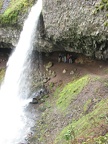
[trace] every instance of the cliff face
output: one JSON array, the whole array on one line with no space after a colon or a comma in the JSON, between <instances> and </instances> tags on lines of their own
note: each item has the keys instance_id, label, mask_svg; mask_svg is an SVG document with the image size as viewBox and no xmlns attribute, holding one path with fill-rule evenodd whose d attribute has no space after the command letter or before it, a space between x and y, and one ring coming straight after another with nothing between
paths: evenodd
<instances>
[{"instance_id":1,"label":"cliff face","mask_svg":"<svg viewBox=\"0 0 108 144\"><path fill-rule=\"evenodd\" d=\"M65 51L63 50L74 52L82 53L86 55L95 57L99 59L107 59L108 57L108 16L107 12L108 8L108 1L106 0L53 0L43 0L43 9L42 14L40 20L40 30L38 40L36 43L37 50L49 52L52 51L60 51L58 50ZM0 28L0 41L6 43L11 43L13 46L17 42L22 25L23 17L19 16L17 22L14 22L14 31L11 26L9 27L5 26L5 27ZM8 31L9 35L3 32Z\"/></svg>"},{"instance_id":2,"label":"cliff face","mask_svg":"<svg viewBox=\"0 0 108 144\"><path fill-rule=\"evenodd\" d=\"M108 5L108 1L90 0L62 0L50 0L52 1L47 0L43 0L44 6L43 13L45 28L47 37L49 38L58 49L64 49L68 51L72 51L80 53L83 53L90 56L95 56L99 59L104 59L108 58L108 49L107 51L108 45L108 37L107 16Z\"/></svg>"}]
</instances>

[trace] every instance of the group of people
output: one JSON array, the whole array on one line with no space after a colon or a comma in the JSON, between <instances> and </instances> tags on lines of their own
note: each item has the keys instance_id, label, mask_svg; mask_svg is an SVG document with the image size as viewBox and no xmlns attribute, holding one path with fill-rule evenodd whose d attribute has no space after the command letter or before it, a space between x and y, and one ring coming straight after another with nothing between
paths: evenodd
<instances>
[{"instance_id":1,"label":"group of people","mask_svg":"<svg viewBox=\"0 0 108 144\"><path fill-rule=\"evenodd\" d=\"M73 58L72 55L73 54L63 54L59 53L58 60L58 62L71 63L73 63L73 59L71 58Z\"/></svg>"}]
</instances>

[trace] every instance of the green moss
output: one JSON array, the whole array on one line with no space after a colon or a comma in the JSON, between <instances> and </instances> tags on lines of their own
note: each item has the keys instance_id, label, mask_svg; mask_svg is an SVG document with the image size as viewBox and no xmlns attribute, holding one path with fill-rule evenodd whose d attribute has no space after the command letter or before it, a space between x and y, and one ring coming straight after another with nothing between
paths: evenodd
<instances>
[{"instance_id":1,"label":"green moss","mask_svg":"<svg viewBox=\"0 0 108 144\"><path fill-rule=\"evenodd\" d=\"M106 5L106 10L108 10L108 1Z\"/></svg>"},{"instance_id":2,"label":"green moss","mask_svg":"<svg viewBox=\"0 0 108 144\"><path fill-rule=\"evenodd\" d=\"M64 111L69 105L76 97L82 90L84 87L85 86L86 86L89 80L89 76L85 76L75 81L68 83L59 94L58 97L57 104L58 108L59 108Z\"/></svg>"},{"instance_id":3,"label":"green moss","mask_svg":"<svg viewBox=\"0 0 108 144\"><path fill-rule=\"evenodd\" d=\"M74 128L75 138L77 139L81 137L83 137L85 140L86 143L88 144L89 144L89 142L87 143L86 141L88 141L89 138L93 136L95 137L95 127L96 129L99 125L107 123L106 118L105 118L108 112L108 99L106 100L102 100L95 106L93 111L90 113L80 118L79 120L75 121L74 121L63 129L55 141L56 144L57 142L57 144L62 142L62 144L64 144L67 142L64 140L64 136L68 130L70 130L72 126ZM92 143L95 142L95 139L92 139ZM99 132L97 131L96 131L97 133ZM104 113L104 117L103 115Z\"/></svg>"},{"instance_id":4,"label":"green moss","mask_svg":"<svg viewBox=\"0 0 108 144\"><path fill-rule=\"evenodd\" d=\"M88 99L84 105L83 109L84 111L84 113L86 113L89 107L89 106L91 103L92 102L91 99Z\"/></svg>"},{"instance_id":5,"label":"green moss","mask_svg":"<svg viewBox=\"0 0 108 144\"><path fill-rule=\"evenodd\" d=\"M0 3L0 9L1 9L3 5L3 1L5 0L1 0Z\"/></svg>"},{"instance_id":6,"label":"green moss","mask_svg":"<svg viewBox=\"0 0 108 144\"><path fill-rule=\"evenodd\" d=\"M108 27L108 22L106 20L104 23L105 28L106 27Z\"/></svg>"},{"instance_id":7,"label":"green moss","mask_svg":"<svg viewBox=\"0 0 108 144\"><path fill-rule=\"evenodd\" d=\"M106 7L104 5L100 5L99 8L101 10L102 10Z\"/></svg>"},{"instance_id":8,"label":"green moss","mask_svg":"<svg viewBox=\"0 0 108 144\"><path fill-rule=\"evenodd\" d=\"M0 85L3 80L5 73L5 69L0 69Z\"/></svg>"},{"instance_id":9,"label":"green moss","mask_svg":"<svg viewBox=\"0 0 108 144\"><path fill-rule=\"evenodd\" d=\"M103 3L107 3L107 0L102 0Z\"/></svg>"},{"instance_id":10,"label":"green moss","mask_svg":"<svg viewBox=\"0 0 108 144\"><path fill-rule=\"evenodd\" d=\"M108 0L101 0L100 3L95 5L95 10L91 13L94 15L95 15L100 12L104 10L104 12L107 12L108 8ZM104 26L107 27L108 25L108 21L107 23L108 17L106 16L105 23L104 21ZM107 15L108 14L104 14L106 15Z\"/></svg>"},{"instance_id":11,"label":"green moss","mask_svg":"<svg viewBox=\"0 0 108 144\"><path fill-rule=\"evenodd\" d=\"M11 0L11 1L8 7L3 14L0 15L0 23L2 26L9 25L15 25L17 22L19 14L20 15L24 13L28 10L28 7L31 7L33 5L34 1L35 0L22 0L14 1L16 0Z\"/></svg>"},{"instance_id":12,"label":"green moss","mask_svg":"<svg viewBox=\"0 0 108 144\"><path fill-rule=\"evenodd\" d=\"M107 19L108 18L108 14L106 14Z\"/></svg>"},{"instance_id":13,"label":"green moss","mask_svg":"<svg viewBox=\"0 0 108 144\"><path fill-rule=\"evenodd\" d=\"M100 3L95 5L95 10L91 13L94 15L95 15L103 10L105 11L103 12L107 12L108 8L108 0L101 0ZM107 21L108 17L106 15L106 21L105 19L104 25L105 27L108 26Z\"/></svg>"},{"instance_id":14,"label":"green moss","mask_svg":"<svg viewBox=\"0 0 108 144\"><path fill-rule=\"evenodd\" d=\"M102 136L99 137L95 139L95 142L98 144L107 144L108 142L108 132L106 135Z\"/></svg>"}]
</instances>

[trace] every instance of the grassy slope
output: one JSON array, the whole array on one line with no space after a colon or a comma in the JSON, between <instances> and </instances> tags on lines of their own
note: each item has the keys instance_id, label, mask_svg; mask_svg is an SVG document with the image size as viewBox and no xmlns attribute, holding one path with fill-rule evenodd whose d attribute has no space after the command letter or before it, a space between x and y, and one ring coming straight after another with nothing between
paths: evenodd
<instances>
[{"instance_id":1,"label":"grassy slope","mask_svg":"<svg viewBox=\"0 0 108 144\"><path fill-rule=\"evenodd\" d=\"M62 144L66 144L67 143L66 140L68 141L74 140L73 141L73 142L78 143L77 139L85 139L85 142L82 143L88 144L95 143L97 141L98 144L99 144L99 141L103 144L103 142L108 142L108 138L107 140L106 138L108 134L106 136L102 137L95 138L95 133L97 129L97 132L99 131L98 128L102 127L100 126L106 126L104 127L108 126L107 123L108 122L107 119L108 104L108 100L101 100L95 107L93 111L90 113L82 117L77 121L74 121L62 130L59 136L57 137L56 142L57 143L61 143L62 141ZM69 139L68 138L66 139L66 135L68 135ZM74 131L74 136L72 132ZM71 133L68 132L70 131Z\"/></svg>"},{"instance_id":2,"label":"grassy slope","mask_svg":"<svg viewBox=\"0 0 108 144\"><path fill-rule=\"evenodd\" d=\"M11 25L15 25L17 23L18 17L18 16L23 14L23 13L27 12L29 6L30 7L33 5L34 1L35 0L11 0L11 2L10 2L8 7L3 14L0 15L0 25L4 26Z\"/></svg>"},{"instance_id":3,"label":"grassy slope","mask_svg":"<svg viewBox=\"0 0 108 144\"><path fill-rule=\"evenodd\" d=\"M40 144L43 142L49 144L51 143L56 144L103 144L108 143L108 133L107 135L108 128L107 130L108 124L108 99L104 98L100 99L102 100L97 101L95 105L93 105L93 109L90 112L86 113L84 112L90 107L88 106L92 103L90 98L89 100L89 97L83 106L83 113L82 111L78 112L83 114L77 119L73 118L70 123L69 121L68 123L68 118L66 118L67 114L69 114L69 111L74 111L76 107L72 107L72 102L76 101L77 97L81 91L88 87L88 85L92 80L95 81L100 81L104 84L103 79L99 78L96 77L95 79L91 77L86 75L86 76L80 78L67 84L66 86L63 86L56 89L56 90L53 94L50 100L46 100L46 103L43 104L45 109L46 109L43 113L41 120L38 122L38 126L37 131L39 130L39 133L34 136L38 141ZM60 126L60 123L63 123L62 126L58 127L59 124ZM97 94L94 88L94 95ZM64 122L62 121L67 121L66 123ZM71 104L71 108L70 110L70 106ZM56 130L57 128L57 132L55 132Z\"/></svg>"},{"instance_id":4,"label":"grassy slope","mask_svg":"<svg viewBox=\"0 0 108 144\"><path fill-rule=\"evenodd\" d=\"M89 81L89 77L87 76L85 76L81 78L72 82L68 83L58 95L57 105L62 111L66 110L66 109L73 100L74 102L74 100L76 97L81 91L88 82Z\"/></svg>"},{"instance_id":5,"label":"grassy slope","mask_svg":"<svg viewBox=\"0 0 108 144\"><path fill-rule=\"evenodd\" d=\"M108 127L108 99L102 99L101 101L96 104L91 112L80 117L80 119L72 121L72 123L71 123L64 128L62 130L57 137L55 141L56 144L64 144L71 143L75 144L79 143L86 144L103 144L108 143L108 132L107 134L108 129L105 128ZM84 106L84 110L85 112L87 108L91 102L91 101L92 100L88 99L85 104ZM77 86L80 85L85 86L87 83L87 81L82 83L80 78L80 80L77 81ZM68 86L67 84L67 89L65 89L65 91L69 91ZM97 80L101 80L98 78L94 79ZM74 86L76 82L72 85L73 86ZM85 79L85 76L84 78L81 79ZM82 84L85 83L85 85ZM65 95L64 96L65 98Z\"/></svg>"}]
</instances>

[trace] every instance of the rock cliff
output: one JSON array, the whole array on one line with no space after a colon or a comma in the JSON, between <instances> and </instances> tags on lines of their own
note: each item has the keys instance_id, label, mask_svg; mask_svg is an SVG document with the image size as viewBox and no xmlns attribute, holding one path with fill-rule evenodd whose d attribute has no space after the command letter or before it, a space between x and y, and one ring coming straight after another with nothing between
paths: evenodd
<instances>
[{"instance_id":1,"label":"rock cliff","mask_svg":"<svg viewBox=\"0 0 108 144\"><path fill-rule=\"evenodd\" d=\"M40 51L50 52L53 51L69 51L73 52L82 53L88 56L96 57L98 59L108 59L108 0L49 0L43 0L43 6L42 15L40 16L39 29L38 41L34 42L36 43L36 48ZM17 21L13 21L14 23L13 22L14 27L11 26L11 24L7 26L2 24L0 30L0 43L6 43L15 46L16 42L17 44L18 39L22 26L23 21L27 14L23 15L24 16L19 15ZM29 9L27 9L26 13L27 13Z\"/></svg>"}]
</instances>

